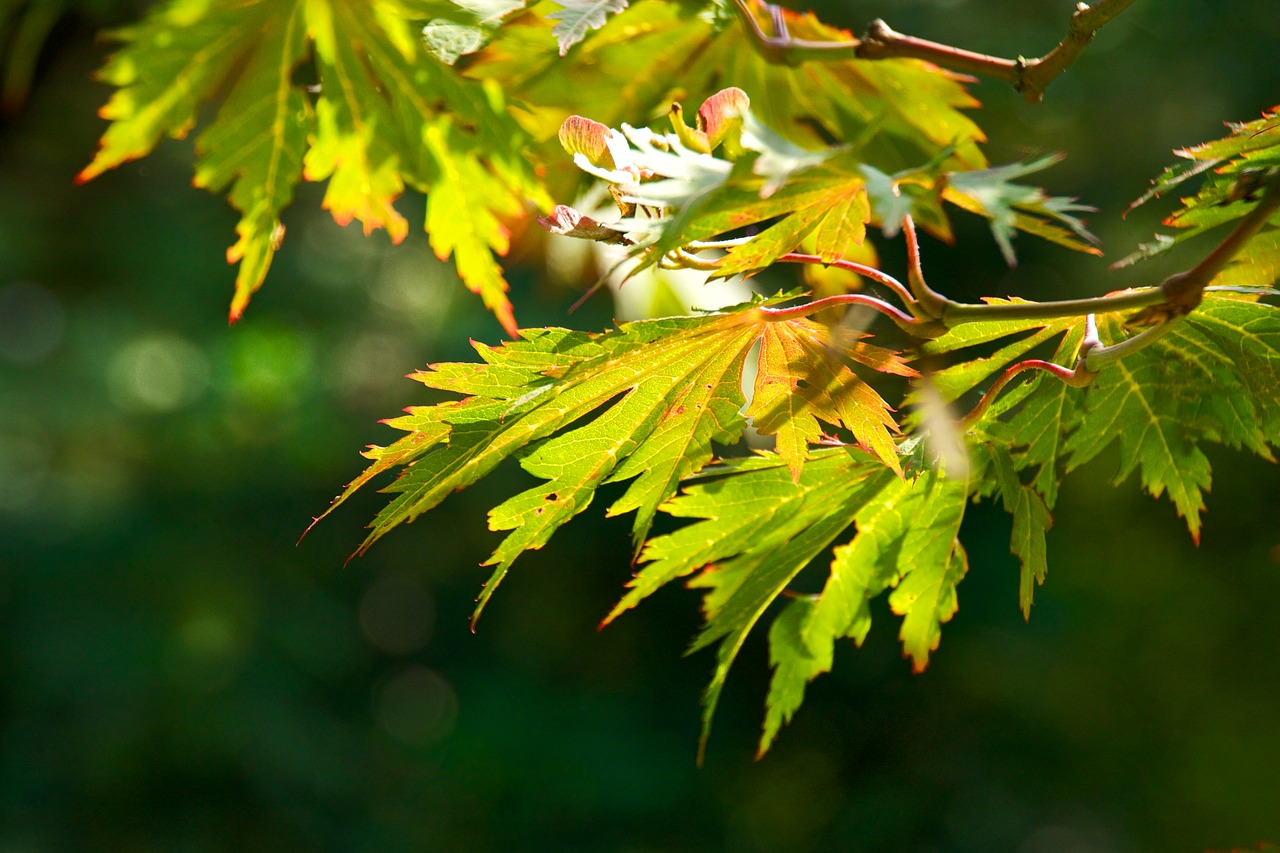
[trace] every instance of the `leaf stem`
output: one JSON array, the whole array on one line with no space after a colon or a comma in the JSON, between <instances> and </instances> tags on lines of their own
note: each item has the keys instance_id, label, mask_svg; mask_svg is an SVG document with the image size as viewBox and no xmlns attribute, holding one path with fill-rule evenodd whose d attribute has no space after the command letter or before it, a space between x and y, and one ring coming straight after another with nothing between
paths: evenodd
<instances>
[{"instance_id":1,"label":"leaf stem","mask_svg":"<svg viewBox=\"0 0 1280 853\"><path fill-rule=\"evenodd\" d=\"M944 296L931 289L924 278L921 262L918 237L913 218L908 214L903 217L903 227L907 244L909 265L908 280L913 294L923 310L932 318L943 319L949 304L956 305Z\"/></svg>"},{"instance_id":2,"label":"leaf stem","mask_svg":"<svg viewBox=\"0 0 1280 853\"><path fill-rule=\"evenodd\" d=\"M902 283L892 276L873 267L844 259L826 260L817 255L791 252L778 258L778 262L817 264L834 267L852 272L870 279L890 289L903 300L914 315L916 302L911 293Z\"/></svg>"},{"instance_id":3,"label":"leaf stem","mask_svg":"<svg viewBox=\"0 0 1280 853\"><path fill-rule=\"evenodd\" d=\"M1011 365L984 393L973 409L960 422L961 431L967 430L979 420L1010 381L1018 375L1029 370L1042 370L1055 376L1066 384L1073 387L1085 387L1097 376L1083 369L1083 363L1078 363L1074 370L1055 363L1039 359L1029 359Z\"/></svg>"},{"instance_id":4,"label":"leaf stem","mask_svg":"<svg viewBox=\"0 0 1280 853\"><path fill-rule=\"evenodd\" d=\"M869 307L886 316L903 330L916 337L932 338L944 333L945 329L928 320L922 320L907 313L891 304L872 296L858 293L847 293L834 295L799 305L786 308L772 308L762 307L757 309L766 321L773 322L785 321L807 316L829 308L850 305L860 305Z\"/></svg>"},{"instance_id":5,"label":"leaf stem","mask_svg":"<svg viewBox=\"0 0 1280 853\"><path fill-rule=\"evenodd\" d=\"M1168 321L1144 330L1112 345L1094 347L1082 355L1082 360L1087 370L1095 373L1106 365L1141 350L1163 336L1179 323L1182 317L1176 317Z\"/></svg>"},{"instance_id":6,"label":"leaf stem","mask_svg":"<svg viewBox=\"0 0 1280 853\"><path fill-rule=\"evenodd\" d=\"M1132 310L1165 303L1167 297L1161 287L1154 287L1123 291L1099 297L1043 302L977 303L963 303L952 300L929 287L923 276L917 232L912 218L909 214L903 217L903 230L906 237L910 269L909 280L914 297L930 317L948 328L965 323L992 320L1053 319L1090 314Z\"/></svg>"},{"instance_id":7,"label":"leaf stem","mask_svg":"<svg viewBox=\"0 0 1280 853\"><path fill-rule=\"evenodd\" d=\"M1018 320L1053 319L1097 313L1107 313L1132 310L1165 303L1165 294L1158 286L1117 292L1099 297L1043 302L1023 302L988 304L962 303L946 300L939 321L949 327L983 320Z\"/></svg>"}]
</instances>

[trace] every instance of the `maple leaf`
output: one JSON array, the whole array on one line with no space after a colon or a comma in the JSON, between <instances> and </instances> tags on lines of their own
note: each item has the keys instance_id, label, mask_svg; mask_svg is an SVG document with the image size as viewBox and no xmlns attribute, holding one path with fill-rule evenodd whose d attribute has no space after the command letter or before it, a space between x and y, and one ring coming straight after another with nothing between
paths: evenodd
<instances>
[{"instance_id":1,"label":"maple leaf","mask_svg":"<svg viewBox=\"0 0 1280 853\"><path fill-rule=\"evenodd\" d=\"M1066 443L1070 469L1084 464L1113 443L1120 444L1121 464L1114 480L1120 482L1137 469L1143 486L1157 498L1166 492L1198 542L1204 491L1210 487L1210 465L1199 444L1208 441L1246 449L1271 460L1270 447L1280 443L1280 309L1253 301L1220 297L1205 299L1200 307L1153 344L1106 367L1084 392ZM1122 339L1126 334L1121 316L1105 315L1098 319L1104 341Z\"/></svg>"},{"instance_id":2,"label":"maple leaf","mask_svg":"<svg viewBox=\"0 0 1280 853\"><path fill-rule=\"evenodd\" d=\"M967 489L963 481L949 480L930 472L916 480L895 481L882 478L863 497L854 517L857 533L849 543L836 547L827 579L819 595L794 598L777 618L770 631L770 661L774 668L759 752L765 752L780 729L800 706L808 682L830 670L836 640L849 637L860 647L871 628L870 600L893 587L889 605L896 614L905 616L899 636L917 672L926 666L929 653L937 648L941 627L956 611L955 588L967 569L967 560L955 537L966 505Z\"/></svg>"},{"instance_id":3,"label":"maple leaf","mask_svg":"<svg viewBox=\"0 0 1280 853\"><path fill-rule=\"evenodd\" d=\"M945 150L950 169L981 168L986 164L976 144L984 138L980 129L961 111L978 105L967 93L959 76L929 64L915 61L804 62L794 67L770 63L760 55L740 20L668 0L647 0L615 14L599 31L564 58L547 49L552 22L531 14L520 20L524 26L504 28L468 67L468 74L501 82L514 100L538 106L521 115L522 123L537 140L553 140L564 117L577 112L614 127L635 117L666 114L675 99L697 103L723 89L725 80L748 93L770 93L759 106L761 122L804 150L826 149L833 139L854 144L861 158L889 173L933 160ZM779 8L793 37L819 41L847 39L849 34L822 24L814 17ZM898 92L913 92L910 109L900 102ZM751 7L767 21L770 12L754 1ZM918 214L918 219L932 223L940 217ZM553 161L554 151L544 148L544 160ZM921 198L922 206L938 201Z\"/></svg>"},{"instance_id":4,"label":"maple leaf","mask_svg":"<svg viewBox=\"0 0 1280 853\"><path fill-rule=\"evenodd\" d=\"M900 432L888 406L871 387L832 353L830 327L804 319L782 324L770 324L763 329L755 393L746 413L759 433L777 436L777 452L787 463L793 479L798 479L810 446L822 437L819 420L849 429L857 441L901 476L894 436ZM851 339L845 346L847 356L886 372L911 377L919 375L891 352Z\"/></svg>"},{"instance_id":5,"label":"maple leaf","mask_svg":"<svg viewBox=\"0 0 1280 853\"><path fill-rule=\"evenodd\" d=\"M1007 448L996 445L987 445L987 452L994 469L996 482L1005 510L1011 514L1013 521L1010 550L1020 561L1019 605L1025 619L1029 620L1034 598L1034 586L1043 584L1048 571L1046 533L1052 527L1053 519L1046 500L1036 489L1021 482Z\"/></svg>"},{"instance_id":6,"label":"maple leaf","mask_svg":"<svg viewBox=\"0 0 1280 853\"><path fill-rule=\"evenodd\" d=\"M1011 240L1017 230L1028 232L1068 248L1098 255L1097 240L1074 214L1095 210L1088 206L1079 204L1073 199L1047 196L1040 188L1013 183L1013 179L1041 170L1061 160L1060 155L1051 155L1037 160L985 169L949 174L942 197L960 207L988 218L992 234L1007 263L1012 266L1016 260Z\"/></svg>"},{"instance_id":7,"label":"maple leaf","mask_svg":"<svg viewBox=\"0 0 1280 853\"><path fill-rule=\"evenodd\" d=\"M227 252L228 261L240 264L230 314L235 321L264 279L284 231L280 218L300 178L328 182L323 204L341 225L357 219L367 232L384 228L395 243L407 236L407 222L393 204L408 186L426 193L433 248L442 259L453 256L461 276L512 333L515 327L501 271L492 255L508 251L507 221L522 216L526 200L549 207L545 192L522 153L526 139L495 89L461 79L428 52L414 30L418 22L445 10L456 17L459 8L432 0L249 0L231 5L175 0L157 7L142 23L115 33L123 43L99 75L118 88L100 114L111 121L93 161L77 176L81 182L150 152L164 135L183 137L196 125L199 107L226 91L221 107L197 140L196 184L216 192L230 185L230 201L241 212L237 241ZM294 76L310 62L320 83L309 93ZM450 115L467 115L466 130L457 127Z\"/></svg>"},{"instance_id":8,"label":"maple leaf","mask_svg":"<svg viewBox=\"0 0 1280 853\"><path fill-rule=\"evenodd\" d=\"M1203 176L1203 183L1194 195L1182 198L1180 208L1165 219L1163 224L1177 229L1173 234L1157 234L1153 242L1141 245L1135 252L1113 264L1116 269L1162 253L1213 228L1241 219L1251 211L1259 186L1280 174L1280 109L1273 109L1250 123L1229 123L1230 133L1221 139L1178 150L1173 153L1188 162L1170 167L1154 181L1152 187L1131 205L1130 210L1177 188L1190 179ZM1269 228L1254 238L1215 280L1214 285L1242 285L1267 286L1276 283L1280 266L1280 214L1271 218Z\"/></svg>"},{"instance_id":9,"label":"maple leaf","mask_svg":"<svg viewBox=\"0 0 1280 853\"><path fill-rule=\"evenodd\" d=\"M1084 464L1118 443L1121 457L1116 483L1137 472L1144 488L1157 498L1166 493L1198 541L1204 493L1211 483L1210 464L1200 445L1207 441L1247 449L1269 460L1280 439L1280 308L1248 298L1213 291L1193 313L1175 323L1153 343L1103 367L1091 384L1079 389L1043 374L1008 392L971 424L971 438L1008 447L1014 470L1036 469L1031 485L1051 510L1062 474ZM973 342L1013 338L990 357L965 362L935 374L934 382L953 399L1024 355L1030 347L1062 334L1052 359L1067 369L1076 363L1083 331L1065 321L1015 321L968 324L927 345L937 351L950 351ZM1130 337L1122 314L1098 314L1097 325L1102 344L1113 344ZM1015 489L1005 486L1002 493L1008 507L1021 501ZM1042 520L1048 516L1028 504L1022 511Z\"/></svg>"},{"instance_id":10,"label":"maple leaf","mask_svg":"<svg viewBox=\"0 0 1280 853\"><path fill-rule=\"evenodd\" d=\"M826 584L818 596L794 595L770 628L770 657L775 670L769 693L761 754L800 704L806 683L830 668L834 641L849 636L860 645L870 627L869 601L891 587L890 606L903 620L900 637L915 669L922 669L938 642L940 627L956 611L955 588L967 565L955 539L966 502L967 484L929 473L916 480L901 480L865 451L829 449L816 453L797 479L792 478L786 458L772 454L731 461L704 471L697 482L663 505L663 512L699 521L649 541L641 554L642 566L607 622L672 580L693 575L689 587L705 589L704 606L707 622L690 651L719 642L716 669L704 699L703 740L704 745L723 684L746 636L806 565L853 523L858 529L850 543L837 547Z\"/></svg>"},{"instance_id":11,"label":"maple leaf","mask_svg":"<svg viewBox=\"0 0 1280 853\"><path fill-rule=\"evenodd\" d=\"M1051 160L945 175L939 171L942 160L891 176L865 164L855 146L836 146L817 153L800 148L764 125L748 108L747 94L730 88L708 98L699 110L699 130L687 128L678 107L671 113L676 132L664 134L623 124L619 132L593 120L572 115L562 126L558 137L582 170L606 182L626 215L611 226L633 239L634 271L668 260L672 253L726 247L725 256L707 264L715 278L754 273L781 259L812 236L820 258L831 263L862 245L869 222L891 229L925 197L938 196L991 220L992 233L1012 264L1011 234L1018 228L1069 247L1096 253L1089 234L1071 212L1084 209L1067 199L1051 198L1038 189L1012 183L1011 179L1045 167ZM763 231L740 236L741 229L764 224ZM916 183L917 191L902 194L901 186ZM931 220L945 224L945 216L937 210ZM713 151L712 138L723 144L720 152ZM700 127L715 127L712 137Z\"/></svg>"},{"instance_id":12,"label":"maple leaf","mask_svg":"<svg viewBox=\"0 0 1280 853\"><path fill-rule=\"evenodd\" d=\"M393 527L431 509L452 492L476 482L504 459L516 455L524 469L547 482L515 495L490 511L490 529L511 531L487 563L497 566L481 597L477 615L516 558L526 550L540 548L557 529L589 505L597 488L604 483L630 481L627 491L607 510L610 516L635 511L634 534L637 547L647 534L659 505L676 491L679 482L712 461L712 444L735 444L745 426L742 380L747 354L758 341L765 340L754 394L762 402L747 412L770 411L774 383L806 383L820 392L806 396L800 417L807 427L785 440L787 465L797 478L814 452L807 442L819 440L815 418L845 428L872 450L881 465L898 471L893 422L881 397L840 361L828 328L788 312L773 313L767 302L707 316L630 323L596 336L559 329L525 330L521 340L496 348L476 347L485 364L438 364L413 376L429 387L465 395L463 400L416 408L388 424L411 434L389 447L369 450L373 465L334 502L334 508L375 475L395 466L404 470L386 489L397 496L377 515L359 554ZM914 375L895 352L852 340L843 356L879 372ZM791 428L785 418L765 419L756 426L761 433ZM776 347L793 350L784 357L772 354ZM818 353L816 365L801 356Z\"/></svg>"}]
</instances>

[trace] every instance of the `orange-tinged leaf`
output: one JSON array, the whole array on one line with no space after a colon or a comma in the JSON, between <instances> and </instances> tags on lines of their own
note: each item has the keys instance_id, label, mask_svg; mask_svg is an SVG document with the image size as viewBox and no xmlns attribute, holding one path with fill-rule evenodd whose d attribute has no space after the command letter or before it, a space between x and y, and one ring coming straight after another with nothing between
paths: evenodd
<instances>
[{"instance_id":1,"label":"orange-tinged leaf","mask_svg":"<svg viewBox=\"0 0 1280 853\"><path fill-rule=\"evenodd\" d=\"M505 194L505 185L474 157L469 157L451 122L443 121L427 127L424 142L437 170L432 192L428 195L426 225L433 250L442 261L453 255L460 276L469 289L479 294L487 307L494 312L510 336L515 336L517 327L507 295L508 285L493 254L505 255L509 247L509 232L499 216L515 217L522 212L521 200Z\"/></svg>"},{"instance_id":2,"label":"orange-tinged leaf","mask_svg":"<svg viewBox=\"0 0 1280 853\"><path fill-rule=\"evenodd\" d=\"M759 433L777 436L777 451L786 460L793 479L798 480L805 461L810 457L810 445L818 443L824 435L820 422L849 429L855 439L895 472L901 473L894 436L900 431L887 403L842 361L827 326L808 320L768 324L763 332L754 397L747 411ZM860 343L849 350L848 356L880 371L911 375L915 373L894 354Z\"/></svg>"},{"instance_id":3,"label":"orange-tinged leaf","mask_svg":"<svg viewBox=\"0 0 1280 853\"><path fill-rule=\"evenodd\" d=\"M561 126L558 137L563 148L570 154L581 154L593 165L609 169L622 168L627 162L618 163L613 153L620 152L625 159L626 143L619 132L599 122L576 115L572 115L565 119Z\"/></svg>"},{"instance_id":4,"label":"orange-tinged leaf","mask_svg":"<svg viewBox=\"0 0 1280 853\"><path fill-rule=\"evenodd\" d=\"M466 396L462 400L409 410L409 416L389 423L411 434L388 449L367 453L376 463L339 498L337 503L387 467L402 467L402 474L388 489L399 494L377 517L361 551L394 527L432 508L452 492L470 485L505 458L515 455L525 469L545 482L513 497L490 512L490 528L510 531L489 562L497 567L481 598L482 606L519 554L542 546L559 527L586 508L601 483L627 481L629 489L609 508L610 515L636 511L635 532L637 547L646 535L659 506L676 492L680 480L695 473L713 459L712 443L734 444L744 429L742 379L748 352L760 340L765 352L750 414L762 411L769 399L784 400L777 391L812 381L816 392L802 397L801 428L791 429L780 411L768 422L783 431L795 474L810 455L807 443L821 438L816 419L848 429L894 472L900 471L892 436L898 430L883 400L835 356L827 328L804 318L774 319L765 306L753 305L716 314L632 323L596 336L555 329L521 331L519 340L497 348L477 347L485 363L436 365L415 377L428 386ZM857 340L847 346L847 357L881 372L915 376L898 354ZM772 415L757 415L757 428Z\"/></svg>"}]
</instances>

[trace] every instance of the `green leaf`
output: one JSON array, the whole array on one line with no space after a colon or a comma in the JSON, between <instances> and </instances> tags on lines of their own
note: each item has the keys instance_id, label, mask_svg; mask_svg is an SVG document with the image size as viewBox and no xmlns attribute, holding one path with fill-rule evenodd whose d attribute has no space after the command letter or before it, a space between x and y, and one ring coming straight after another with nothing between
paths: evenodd
<instances>
[{"instance_id":1,"label":"green leaf","mask_svg":"<svg viewBox=\"0 0 1280 853\"><path fill-rule=\"evenodd\" d=\"M302 155L313 120L309 105L289 80L294 68L305 56L301 0L278 0L231 7L179 1L161 7L140 24L114 33L128 46L113 56L98 76L118 89L99 114L112 121L92 162L76 177L81 183L150 152L163 135L183 138L196 122L198 105L214 96L234 69L245 70L228 94L216 120L198 141L203 155L196 168L196 184L217 191L231 183L231 202L243 215L237 227L239 239L226 253L229 263L242 262L230 311L231 320L237 319L266 274L282 233L279 213L289 202L302 170Z\"/></svg>"},{"instance_id":2,"label":"green leaf","mask_svg":"<svg viewBox=\"0 0 1280 853\"><path fill-rule=\"evenodd\" d=\"M961 360L930 375L931 380L946 402L955 401L1036 348L1082 324L1081 319L1068 317L1048 320L995 320L966 323L951 329L943 335L924 344L925 352L932 354L966 352ZM978 355L967 350L999 341L1000 347L989 355ZM1028 304L1027 300L986 298L984 302L991 305L1014 304Z\"/></svg>"},{"instance_id":3,"label":"green leaf","mask_svg":"<svg viewBox=\"0 0 1280 853\"><path fill-rule=\"evenodd\" d=\"M1035 489L1022 483L1015 470L1014 463L1005 448L996 446L988 449L996 474L996 479L1004 507L1014 517L1010 550L1020 561L1019 604L1025 619L1029 620L1036 585L1042 585L1047 574L1047 550L1045 534L1052 526L1053 520L1045 500Z\"/></svg>"},{"instance_id":4,"label":"green leaf","mask_svg":"<svg viewBox=\"0 0 1280 853\"><path fill-rule=\"evenodd\" d=\"M558 528L588 506L601 483L631 481L625 493L608 509L611 516L635 510L634 534L637 547L647 534L659 505L675 493L679 482L712 461L712 444L733 445L744 429L742 379L747 353L760 340L787 340L821 355L819 367L800 360L775 364L756 378L756 398L767 397L766 384L804 381L837 383L857 396L811 399L807 415L847 427L882 453L881 464L898 466L882 399L843 365L827 327L785 314L775 319L764 304L718 314L633 323L594 337L558 329L523 331L521 341L494 348L476 345L485 364L439 364L413 377L429 387L465 395L463 400L410 409L409 415L388 423L411 434L388 448L375 448L366 454L375 463L336 500L334 507L376 474L397 466L404 470L386 490L397 495L376 517L359 554L390 529L434 507L448 495L477 481L504 459L516 456L525 470L546 481L505 501L490 512L490 529L510 531L488 562L495 570L481 597L477 614L519 554L542 546ZM912 374L895 353L852 340L843 356L880 372ZM789 462L798 476L811 450L797 443L789 447Z\"/></svg>"},{"instance_id":5,"label":"green leaf","mask_svg":"<svg viewBox=\"0 0 1280 853\"><path fill-rule=\"evenodd\" d=\"M1011 240L1017 230L1025 231L1068 248L1098 255L1097 240L1074 214L1094 210L1071 199L1047 196L1040 188L1014 183L1014 179L1045 169L1062 159L1059 155L1051 155L1037 160L992 168L950 174L943 195L951 203L988 218L992 234L1007 263L1012 267L1016 260Z\"/></svg>"},{"instance_id":6,"label":"green leaf","mask_svg":"<svg viewBox=\"0 0 1280 853\"><path fill-rule=\"evenodd\" d=\"M806 465L798 481L791 478L784 458L768 455L707 471L729 476L691 487L663 507L674 516L703 519L648 543L642 555L643 565L614 614L622 611L671 581L699 572L688 585L709 590L703 604L709 621L693 646L695 650L720 640L715 673L706 695L704 741L722 685L746 635L801 569L853 522L858 530L851 543L838 547L821 595L793 597L770 630L770 657L774 667L760 749L765 752L777 731L800 705L807 682L830 669L834 640L851 636L860 645L870 627L869 601L889 588L898 587L889 603L904 618L901 634L905 651L919 670L937 644L940 627L955 611L954 586L964 574L963 558L954 543L966 501L966 484L928 474L915 481L902 481L861 452L823 450Z\"/></svg>"},{"instance_id":7,"label":"green leaf","mask_svg":"<svg viewBox=\"0 0 1280 853\"><path fill-rule=\"evenodd\" d=\"M753 46L751 38L736 18L716 15L719 10L668 0L644 0L611 17L603 28L563 59L547 48L551 21L527 21L527 26L505 28L486 50L476 74L503 82L514 99L539 105L542 115L532 117L529 125L539 139L550 139L565 115L579 112L614 127L637 116L665 115L674 99L696 104L729 84L764 98L759 116L767 125L807 151L827 146L833 140L858 143L868 159L890 173L931 159L940 151L954 145L956 167L981 168L985 163L976 145L984 136L963 110L976 106L957 75L926 63L857 61L803 63L794 68L766 61ZM811 40L847 40L851 34L822 24L813 16L778 8L792 37ZM769 9L753 0L749 3L769 28ZM913 93L910 105L900 102L903 90ZM553 10L560 4L546 3L536 9Z\"/></svg>"},{"instance_id":8,"label":"green leaf","mask_svg":"<svg viewBox=\"0 0 1280 853\"><path fill-rule=\"evenodd\" d=\"M691 486L662 508L671 515L703 520L647 542L641 557L644 564L610 619L672 580L702 571L689 585L710 590L703 599L707 623L691 648L691 652L719 641L716 670L704 696L703 742L704 746L723 684L743 641L771 603L780 596L794 577L851 523L861 507L888 484L902 482L869 455L844 449L827 449L816 453L796 482L780 457L768 456L729 463L713 472L730 476Z\"/></svg>"},{"instance_id":9,"label":"green leaf","mask_svg":"<svg viewBox=\"0 0 1280 853\"><path fill-rule=\"evenodd\" d=\"M944 401L954 403L1012 367L1018 361L1058 339L1049 361L1068 367L1075 366L1083 334L1083 321L1075 317L1049 320L997 320L963 324L925 345L925 351L932 354L961 353L957 362L930 375L930 380ZM1064 458L1065 426L1074 412L1079 392L1056 378L1038 372L1029 374L1022 384L1006 390L974 427L975 437L1020 447L1014 457L1018 471L1034 466L1038 470L1031 483L1050 509L1054 506L1061 477L1060 460ZM1025 301L986 299L987 304L1017 304ZM987 356L974 352L995 343L999 346ZM919 396L912 394L907 403L919 402Z\"/></svg>"},{"instance_id":10,"label":"green leaf","mask_svg":"<svg viewBox=\"0 0 1280 853\"><path fill-rule=\"evenodd\" d=\"M1270 460L1270 447L1280 443L1280 308L1239 299L1209 297L1199 308L1152 345L1107 367L1083 393L1083 402L1066 443L1071 468L1084 464L1115 442L1120 446L1121 461L1116 483L1138 470L1143 486L1157 498L1167 491L1177 510L1186 521L1193 538L1199 539L1203 494L1210 486L1210 465L1199 444L1205 440L1248 449ZM1120 340L1125 334L1120 317L1107 315L1098 319L1104 341Z\"/></svg>"},{"instance_id":11,"label":"green leaf","mask_svg":"<svg viewBox=\"0 0 1280 853\"><path fill-rule=\"evenodd\" d=\"M1114 444L1119 446L1120 461L1116 483L1137 471L1142 486L1157 498L1166 493L1198 541L1203 498L1211 483L1210 464L1200 445L1211 442L1249 450L1268 460L1280 439L1280 308L1243 297L1213 293L1195 310L1146 347L1103 367L1095 380L1084 389L1070 388L1056 378L1042 375L1005 394L971 427L974 435L1009 448L1016 470L1038 469L1031 484L1051 510L1062 473L1083 465ZM1129 337L1122 315L1098 315L1099 333L1103 344L1114 344ZM1062 338L1053 359L1064 366L1073 364L1081 342L1078 328ZM1043 514L1028 506L1029 519ZM948 335L933 343L950 346Z\"/></svg>"},{"instance_id":12,"label":"green leaf","mask_svg":"<svg viewBox=\"0 0 1280 853\"><path fill-rule=\"evenodd\" d=\"M1256 188L1262 180L1280 170L1280 113L1272 110L1253 122L1229 124L1230 133L1224 138L1173 152L1188 163L1172 166L1153 182L1152 188L1131 205L1133 209L1180 186L1191 178L1203 176L1203 183L1195 195L1182 198L1180 208L1163 223L1177 229L1173 234L1157 234L1153 242L1141 245L1135 252L1113 265L1123 267L1164 252L1213 228L1239 220L1253 208ZM1280 265L1280 238L1276 237L1280 222L1279 215L1272 217L1268 227L1242 250L1213 284L1270 286L1275 283Z\"/></svg>"},{"instance_id":13,"label":"green leaf","mask_svg":"<svg viewBox=\"0 0 1280 853\"><path fill-rule=\"evenodd\" d=\"M900 635L906 655L912 659L914 671L921 672L927 665L929 654L938 648L941 636L941 628L958 610L956 588L968 570L968 558L956 538L948 542L933 531L927 544L929 550L921 554L918 568L910 572L888 599L893 612L904 617Z\"/></svg>"},{"instance_id":14,"label":"green leaf","mask_svg":"<svg viewBox=\"0 0 1280 853\"><path fill-rule=\"evenodd\" d=\"M199 107L225 93L223 104L197 141L196 184L218 192L230 184L230 200L242 215L228 261L240 263L231 313L234 321L262 282L284 231L280 218L300 177L328 183L323 204L341 225L357 219L367 232L384 227L395 243L407 236L407 222L393 204L408 186L428 194L428 225L440 228L431 243L441 257L455 256L462 280L481 296L510 332L515 330L505 283L493 256L508 250L508 223L523 216L526 201L549 207L545 192L522 152L528 139L510 116L497 88L462 79L430 55L418 33L418 22L469 12L436 0L254 0L233 4L177 0L159 5L142 23L115 34L125 44L108 62L100 76L118 89L101 112L111 123L92 162L77 177L82 182L151 151L163 136L183 137L197 122ZM319 83L309 93L304 83L309 59ZM465 129L452 122L453 115L466 116Z\"/></svg>"},{"instance_id":15,"label":"green leaf","mask_svg":"<svg viewBox=\"0 0 1280 853\"><path fill-rule=\"evenodd\" d=\"M770 265L783 255L796 249L811 232L817 241L819 254L828 262L844 257L849 247L862 245L871 213L862 175L842 175L826 170L813 170L802 179L813 189L789 197L797 207L743 246L732 248L715 273L720 277L757 271ZM799 190L802 185L797 181L791 185ZM743 218L740 208L734 218Z\"/></svg>"}]
</instances>

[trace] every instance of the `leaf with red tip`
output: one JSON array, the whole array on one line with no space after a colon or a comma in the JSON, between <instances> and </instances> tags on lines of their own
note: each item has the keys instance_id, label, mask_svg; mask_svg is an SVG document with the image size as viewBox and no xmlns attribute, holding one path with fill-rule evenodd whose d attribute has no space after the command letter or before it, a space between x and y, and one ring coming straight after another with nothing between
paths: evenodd
<instances>
[{"instance_id":1,"label":"leaf with red tip","mask_svg":"<svg viewBox=\"0 0 1280 853\"><path fill-rule=\"evenodd\" d=\"M750 109L750 99L744 91L733 86L722 90L707 98L700 106L697 113L697 128L706 135L710 151L728 140L731 147L736 147L736 136L741 133L744 118Z\"/></svg>"},{"instance_id":2,"label":"leaf with red tip","mask_svg":"<svg viewBox=\"0 0 1280 853\"><path fill-rule=\"evenodd\" d=\"M158 5L143 22L116 34L126 44L108 62L100 76L118 88L101 112L110 122L94 160L77 177L82 183L127 160L147 155L164 135L183 137L196 123L200 106L225 94L220 108L197 140L196 185L218 192L229 186L229 201L241 213L235 244L227 251L228 262L240 264L230 314L234 323L264 279L284 232L280 217L300 179L328 182L323 205L340 225L358 219L366 233L383 228L397 244L407 236L408 224L393 204L408 186L433 196L439 192L434 220L450 227L431 244L442 257L454 256L466 285L481 295L509 332L516 328L495 253L505 253L508 239L505 221L523 216L526 201L549 207L543 187L522 154L526 139L495 89L464 79L430 56L418 37L415 16L432 12L431 4L378 0L256 0L240 3L205 3L182 0ZM448 130L448 156L425 156L424 129L439 125L452 115L466 115L466 127ZM318 84L307 88L302 82L310 54Z\"/></svg>"}]
</instances>

